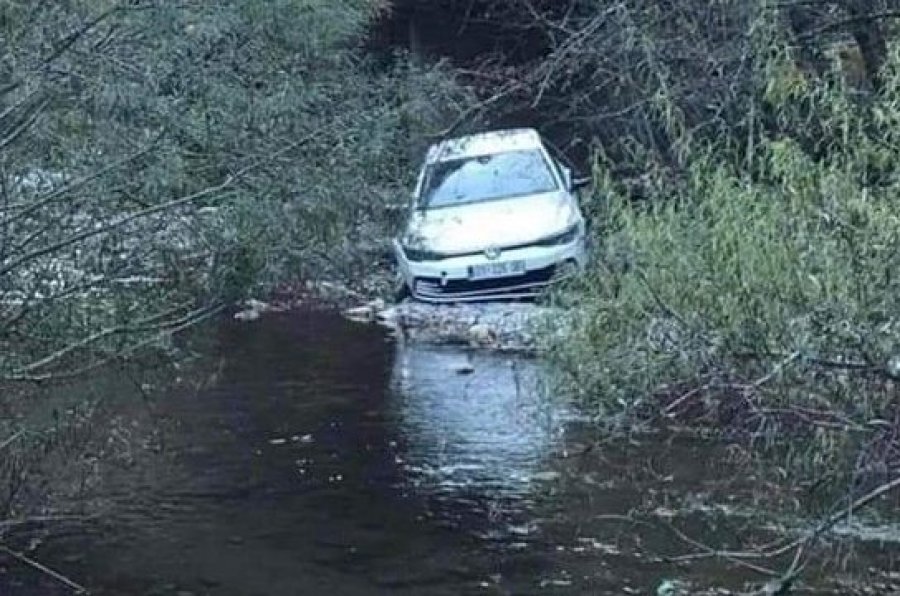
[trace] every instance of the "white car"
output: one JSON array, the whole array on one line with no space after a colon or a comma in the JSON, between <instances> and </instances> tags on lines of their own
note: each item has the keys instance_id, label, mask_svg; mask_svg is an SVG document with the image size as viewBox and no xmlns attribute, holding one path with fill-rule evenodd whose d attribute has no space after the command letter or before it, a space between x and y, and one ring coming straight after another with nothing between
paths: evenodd
<instances>
[{"instance_id":1,"label":"white car","mask_svg":"<svg viewBox=\"0 0 900 596\"><path fill-rule=\"evenodd\" d=\"M574 181L571 171L552 157L537 132L530 128L489 132L446 140L430 147L416 186L405 231L393 243L403 284L414 298L430 302L456 302L531 297L551 283L582 269L586 261L585 223L574 192L584 181Z\"/></svg>"}]
</instances>

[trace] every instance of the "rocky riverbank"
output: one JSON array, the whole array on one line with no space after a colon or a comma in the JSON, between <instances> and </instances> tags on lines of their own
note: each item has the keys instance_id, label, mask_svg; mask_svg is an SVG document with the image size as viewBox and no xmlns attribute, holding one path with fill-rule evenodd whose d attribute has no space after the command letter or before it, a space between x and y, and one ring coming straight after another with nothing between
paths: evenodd
<instances>
[{"instance_id":1,"label":"rocky riverbank","mask_svg":"<svg viewBox=\"0 0 900 596\"><path fill-rule=\"evenodd\" d=\"M407 301L390 305L378 300L343 311L345 316L353 320L382 325L390 329L405 340L439 344L454 344L502 351L533 352L537 349L537 330L553 316L557 322L561 313L553 308L523 302L438 305Z\"/></svg>"},{"instance_id":2,"label":"rocky riverbank","mask_svg":"<svg viewBox=\"0 0 900 596\"><path fill-rule=\"evenodd\" d=\"M234 314L236 320L251 322L268 312L283 312L311 305L341 311L346 318L359 323L384 326L403 340L424 343L459 345L501 351L532 353L538 350L538 336L545 336L550 324L555 332L565 333L567 314L560 309L528 302L497 302L466 304L430 304L406 300L399 303L393 303L371 296L385 293L359 291L338 283L322 281L285 289L266 302L253 299L243 302Z\"/></svg>"}]
</instances>

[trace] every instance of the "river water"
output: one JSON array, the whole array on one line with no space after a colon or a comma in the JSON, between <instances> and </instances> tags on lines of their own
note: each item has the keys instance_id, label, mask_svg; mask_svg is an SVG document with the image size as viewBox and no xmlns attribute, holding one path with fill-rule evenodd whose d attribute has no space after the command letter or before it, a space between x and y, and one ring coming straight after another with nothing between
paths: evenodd
<instances>
[{"instance_id":1,"label":"river water","mask_svg":"<svg viewBox=\"0 0 900 596\"><path fill-rule=\"evenodd\" d=\"M347 322L332 313L312 311L268 315L251 324L226 322L205 330L207 372L152 400L152 423L161 429L157 452L141 457L138 464L111 470L88 502L104 514L93 520L60 524L31 555L99 595L234 596L318 594L674 594L678 585L687 593L734 594L765 577L733 563L710 558L676 564L667 558L703 551L689 539L723 548L776 539L786 528L745 510L754 480L737 471L729 446L654 433L604 442L579 408L541 388L541 363L524 357L402 343L376 328ZM14 561L0 558L1 595L70 594L71 589ZM891 593L896 543L856 543L872 593ZM847 571L816 575L806 593L848 593L858 576ZM123 406L124 415L147 416L145 405Z\"/></svg>"}]
</instances>

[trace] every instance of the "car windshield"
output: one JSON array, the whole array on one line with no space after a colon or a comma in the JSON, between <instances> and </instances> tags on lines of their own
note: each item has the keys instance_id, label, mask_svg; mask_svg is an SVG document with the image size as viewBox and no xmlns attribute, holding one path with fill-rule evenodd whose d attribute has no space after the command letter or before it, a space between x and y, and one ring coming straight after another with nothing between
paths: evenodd
<instances>
[{"instance_id":1,"label":"car windshield","mask_svg":"<svg viewBox=\"0 0 900 596\"><path fill-rule=\"evenodd\" d=\"M542 153L536 150L510 152L439 162L429 165L426 171L419 207L426 209L548 192L557 190L558 186Z\"/></svg>"}]
</instances>

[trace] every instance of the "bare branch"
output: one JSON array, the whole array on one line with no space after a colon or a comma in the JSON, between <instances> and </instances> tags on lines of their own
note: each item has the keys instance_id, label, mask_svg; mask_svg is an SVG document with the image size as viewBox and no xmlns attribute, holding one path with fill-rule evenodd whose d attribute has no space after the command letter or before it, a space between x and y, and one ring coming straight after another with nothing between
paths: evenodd
<instances>
[{"instance_id":1,"label":"bare branch","mask_svg":"<svg viewBox=\"0 0 900 596\"><path fill-rule=\"evenodd\" d=\"M73 235L48 246L18 257L12 260L0 269L0 277L31 261L87 239L108 233L127 224L153 214L161 212L202 199L221 192L231 186L235 178L230 175L225 181L218 185L204 189L182 198L176 199L135 212L126 216L122 216L102 226Z\"/></svg>"},{"instance_id":2,"label":"bare branch","mask_svg":"<svg viewBox=\"0 0 900 596\"><path fill-rule=\"evenodd\" d=\"M25 132L26 132L37 119L45 108L49 105L49 100L45 99L29 112L31 113L11 132L5 137L0 140L0 150L4 149L15 141Z\"/></svg>"},{"instance_id":3,"label":"bare branch","mask_svg":"<svg viewBox=\"0 0 900 596\"><path fill-rule=\"evenodd\" d=\"M140 157L147 154L154 146L161 136L158 136L153 142L136 152L113 162L106 166L89 174L68 182L64 186L53 190L45 196L35 202L19 203L6 206L0 212L16 210L15 214L8 217L0 223L0 227L4 227L15 221L20 220L32 214L78 188L134 161Z\"/></svg>"},{"instance_id":4,"label":"bare branch","mask_svg":"<svg viewBox=\"0 0 900 596\"><path fill-rule=\"evenodd\" d=\"M24 431L19 431L14 434L2 443L0 443L0 451L8 447L21 437L24 435Z\"/></svg>"},{"instance_id":5,"label":"bare branch","mask_svg":"<svg viewBox=\"0 0 900 596\"><path fill-rule=\"evenodd\" d=\"M88 590L79 584L58 572L35 560L19 552L14 551L5 545L0 544L0 551L59 582L73 590L75 594L87 594Z\"/></svg>"},{"instance_id":6,"label":"bare branch","mask_svg":"<svg viewBox=\"0 0 900 596\"><path fill-rule=\"evenodd\" d=\"M216 304L209 307L196 310L179 319L157 325L155 329L144 330L146 331L156 331L146 339L129 345L126 349L97 360L79 368L63 372L49 373L36 375L32 374L14 374L0 378L3 382L14 383L42 383L76 378L118 360L122 360L157 341L162 334L176 334L220 313L225 309L226 305L222 304Z\"/></svg>"},{"instance_id":7,"label":"bare branch","mask_svg":"<svg viewBox=\"0 0 900 596\"><path fill-rule=\"evenodd\" d=\"M148 327L152 329L162 329L176 325L178 321L172 323L160 322L183 310L189 303L176 306L165 312L156 314L142 319L132 324L116 326L99 331L67 346L47 356L18 369L11 374L13 378L26 376L57 361L74 352L80 350L111 336L147 331Z\"/></svg>"}]
</instances>

